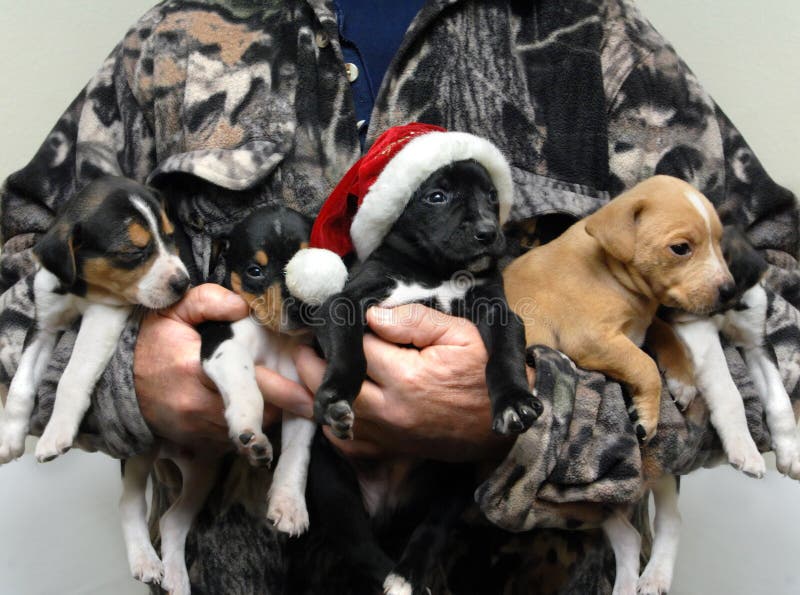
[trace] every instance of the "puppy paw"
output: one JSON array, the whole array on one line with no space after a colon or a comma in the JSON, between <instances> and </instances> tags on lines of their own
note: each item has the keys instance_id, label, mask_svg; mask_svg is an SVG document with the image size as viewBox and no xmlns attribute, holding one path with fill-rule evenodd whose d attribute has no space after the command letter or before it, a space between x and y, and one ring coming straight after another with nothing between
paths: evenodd
<instances>
[{"instance_id":1,"label":"puppy paw","mask_svg":"<svg viewBox=\"0 0 800 595\"><path fill-rule=\"evenodd\" d=\"M247 457L249 463L253 466L260 466L269 467L272 461L273 455L273 450L270 441L261 430L244 429L233 438L234 443L241 454Z\"/></svg>"},{"instance_id":2,"label":"puppy paw","mask_svg":"<svg viewBox=\"0 0 800 595\"><path fill-rule=\"evenodd\" d=\"M655 435L657 431L658 419L658 414L642 415L636 407L631 405L628 410L629 415L633 424L636 436L640 444L645 444L651 440Z\"/></svg>"},{"instance_id":3,"label":"puppy paw","mask_svg":"<svg viewBox=\"0 0 800 595\"><path fill-rule=\"evenodd\" d=\"M648 566L638 581L636 591L638 595L667 595L671 586L672 578L671 574L663 569L654 569Z\"/></svg>"},{"instance_id":4,"label":"puppy paw","mask_svg":"<svg viewBox=\"0 0 800 595\"><path fill-rule=\"evenodd\" d=\"M503 435L518 434L527 430L542 413L544 408L541 401L527 390L516 397L501 399L496 402L492 429L497 433Z\"/></svg>"},{"instance_id":5,"label":"puppy paw","mask_svg":"<svg viewBox=\"0 0 800 595\"><path fill-rule=\"evenodd\" d=\"M17 429L8 425L0 428L0 465L5 464L18 458L24 453L26 431Z\"/></svg>"},{"instance_id":6,"label":"puppy paw","mask_svg":"<svg viewBox=\"0 0 800 595\"><path fill-rule=\"evenodd\" d=\"M800 479L800 449L795 438L794 437L783 440L775 440L774 449L776 457L776 467L780 473L796 480Z\"/></svg>"},{"instance_id":7,"label":"puppy paw","mask_svg":"<svg viewBox=\"0 0 800 595\"><path fill-rule=\"evenodd\" d=\"M688 384L679 378L667 375L666 382L668 390L674 401L681 411L685 411L696 397L698 391L694 385Z\"/></svg>"},{"instance_id":8,"label":"puppy paw","mask_svg":"<svg viewBox=\"0 0 800 595\"><path fill-rule=\"evenodd\" d=\"M278 530L291 536L299 536L307 530L309 525L309 518L305 498L302 493L282 489L270 493L267 511L267 517Z\"/></svg>"},{"instance_id":9,"label":"puppy paw","mask_svg":"<svg viewBox=\"0 0 800 595\"><path fill-rule=\"evenodd\" d=\"M395 573L391 573L386 578L383 585L383 591L384 595L413 595L414 590L410 582L409 582L403 577Z\"/></svg>"},{"instance_id":10,"label":"puppy paw","mask_svg":"<svg viewBox=\"0 0 800 595\"><path fill-rule=\"evenodd\" d=\"M65 454L72 447L74 439L74 432L66 427L48 424L45 429L35 448L35 454L36 458L40 463L52 461L59 456Z\"/></svg>"},{"instance_id":11,"label":"puppy paw","mask_svg":"<svg viewBox=\"0 0 800 595\"><path fill-rule=\"evenodd\" d=\"M748 476L760 479L766 474L766 464L764 459L749 434L746 436L738 436L736 439L725 445L729 463L735 468L739 470Z\"/></svg>"},{"instance_id":12,"label":"puppy paw","mask_svg":"<svg viewBox=\"0 0 800 595\"><path fill-rule=\"evenodd\" d=\"M350 403L345 400L330 401L327 405L322 406L318 415L320 423L330 426L335 436L341 439L352 439L353 435L354 415ZM317 408L315 403L315 409Z\"/></svg>"},{"instance_id":13,"label":"puppy paw","mask_svg":"<svg viewBox=\"0 0 800 595\"><path fill-rule=\"evenodd\" d=\"M163 578L164 567L161 561L152 547L133 552L129 557L129 565L132 576L139 581L148 584L160 584Z\"/></svg>"},{"instance_id":14,"label":"puppy paw","mask_svg":"<svg viewBox=\"0 0 800 595\"><path fill-rule=\"evenodd\" d=\"M165 558L163 566L164 570L163 578L161 582L162 589L171 595L191 595L191 588L187 569L183 556L173 556Z\"/></svg>"}]
</instances>

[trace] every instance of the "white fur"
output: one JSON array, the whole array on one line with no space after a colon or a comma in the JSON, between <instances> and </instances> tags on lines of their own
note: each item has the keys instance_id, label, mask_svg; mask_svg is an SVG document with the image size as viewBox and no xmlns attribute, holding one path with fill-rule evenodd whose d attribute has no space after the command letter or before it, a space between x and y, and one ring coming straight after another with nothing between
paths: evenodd
<instances>
[{"instance_id":1,"label":"white fur","mask_svg":"<svg viewBox=\"0 0 800 595\"><path fill-rule=\"evenodd\" d=\"M286 285L291 295L300 300L311 305L320 305L327 297L340 293L344 287L348 277L348 272L341 258L335 253L329 250L317 248L307 248L297 252L289 261L285 268L285 275Z\"/></svg>"},{"instance_id":2,"label":"white fur","mask_svg":"<svg viewBox=\"0 0 800 595\"><path fill-rule=\"evenodd\" d=\"M497 190L500 209L500 223L504 223L508 218L513 201L513 185L510 166L498 148L488 140L463 132L428 132L408 142L388 163L370 188L356 214L350 229L350 234L360 260L365 260L380 244L394 223L399 218L410 198L423 181L438 169L450 163L462 160L473 159L485 167Z\"/></svg>"},{"instance_id":3,"label":"white fur","mask_svg":"<svg viewBox=\"0 0 800 595\"><path fill-rule=\"evenodd\" d=\"M407 283L398 281L388 297L381 302L380 306L388 308L435 299L440 310L448 314L451 312L453 300L463 299L467 292L481 282L471 278L455 278L444 282L435 287L426 287L418 283Z\"/></svg>"},{"instance_id":4,"label":"white fur","mask_svg":"<svg viewBox=\"0 0 800 595\"><path fill-rule=\"evenodd\" d=\"M151 542L147 522L147 512L146 489L148 477L152 468L154 452L133 457L125 461L123 476L123 489L119 505L122 530L130 569L132 576L138 580L147 583L160 583L163 577L163 565Z\"/></svg>"},{"instance_id":5,"label":"white fur","mask_svg":"<svg viewBox=\"0 0 800 595\"><path fill-rule=\"evenodd\" d=\"M728 276L728 270L723 258L713 249L714 243L711 233L711 218L707 205L696 192L687 190L684 194L685 196L702 217L705 223L708 235L708 240L709 252L706 258L710 271L719 276Z\"/></svg>"},{"instance_id":6,"label":"white fur","mask_svg":"<svg viewBox=\"0 0 800 595\"><path fill-rule=\"evenodd\" d=\"M633 527L625 514L620 510L616 510L603 524L602 528L611 545L615 555L616 575L612 595L635 595L636 591L639 572L639 558L641 547L641 538L637 530Z\"/></svg>"},{"instance_id":7,"label":"white fur","mask_svg":"<svg viewBox=\"0 0 800 595\"><path fill-rule=\"evenodd\" d=\"M413 591L412 585L407 580L401 576L393 573L391 573L386 578L383 585L383 591L384 595L412 595Z\"/></svg>"},{"instance_id":8,"label":"white fur","mask_svg":"<svg viewBox=\"0 0 800 595\"><path fill-rule=\"evenodd\" d=\"M643 595L660 595L668 593L670 589L678 550L681 522L681 518L678 506L678 498L677 481L674 476L669 475L661 478L653 488L655 510L654 537L650 559L638 581L638 594Z\"/></svg>"}]
</instances>

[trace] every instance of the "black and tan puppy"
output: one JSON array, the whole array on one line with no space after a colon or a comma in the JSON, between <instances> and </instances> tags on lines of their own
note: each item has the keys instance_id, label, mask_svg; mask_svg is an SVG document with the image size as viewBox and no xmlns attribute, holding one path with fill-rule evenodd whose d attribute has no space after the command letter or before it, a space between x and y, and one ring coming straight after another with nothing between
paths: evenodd
<instances>
[{"instance_id":1,"label":"black and tan puppy","mask_svg":"<svg viewBox=\"0 0 800 595\"><path fill-rule=\"evenodd\" d=\"M40 264L34 279L34 295L36 307L36 331L23 353L9 390L0 430L0 464L22 455L36 392L60 332L70 328L78 316L82 318L73 353L78 356L70 359L58 384L53 413L36 448L36 457L41 461L51 460L71 448L81 420L89 406L91 392L114 351L132 307L164 308L177 301L189 286L188 274L178 255L173 238L173 227L166 215L162 201L154 190L126 178L104 177L92 182L65 203L51 229L40 238L33 250Z\"/></svg>"},{"instance_id":2,"label":"black and tan puppy","mask_svg":"<svg viewBox=\"0 0 800 595\"><path fill-rule=\"evenodd\" d=\"M468 318L477 325L489 354L486 377L497 432L505 434L525 431L541 413L542 405L530 390L525 371L524 333L521 321L508 309L497 262L506 247L499 216L502 207L507 215L508 201L500 207L496 185L504 177L480 161L476 159L458 159L434 170L412 190L403 209L380 242L353 271L343 291L324 302L316 313L319 323L313 328L328 362L323 381L315 396L315 416L341 437L350 437L354 420L350 404L356 397L367 372L363 346L366 309L373 305L389 307L420 302L444 312ZM352 467L342 460L320 435L312 452L309 497L315 525L319 522L334 550L373 584L392 594L423 592L423 580L446 543L449 526L459 517L473 490L470 468L438 466L435 472L416 461L399 474L385 467L378 470L371 468L369 475L387 480L368 480L363 470L354 475ZM417 526L397 564L382 550L373 533L373 524L399 514L409 515L408 527ZM363 505L366 500L371 502L368 512ZM359 228L354 221L351 234Z\"/></svg>"}]
</instances>

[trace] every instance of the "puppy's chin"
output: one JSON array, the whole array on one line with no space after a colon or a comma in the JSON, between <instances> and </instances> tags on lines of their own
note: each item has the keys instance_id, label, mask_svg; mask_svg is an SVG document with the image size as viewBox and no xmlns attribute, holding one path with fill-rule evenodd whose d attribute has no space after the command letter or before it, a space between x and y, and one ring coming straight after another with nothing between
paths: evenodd
<instances>
[{"instance_id":1,"label":"puppy's chin","mask_svg":"<svg viewBox=\"0 0 800 595\"><path fill-rule=\"evenodd\" d=\"M149 309L157 310L167 308L173 305L181 299L182 295L178 295L172 292L165 292L163 293L158 293L140 294L133 303L137 303Z\"/></svg>"}]
</instances>

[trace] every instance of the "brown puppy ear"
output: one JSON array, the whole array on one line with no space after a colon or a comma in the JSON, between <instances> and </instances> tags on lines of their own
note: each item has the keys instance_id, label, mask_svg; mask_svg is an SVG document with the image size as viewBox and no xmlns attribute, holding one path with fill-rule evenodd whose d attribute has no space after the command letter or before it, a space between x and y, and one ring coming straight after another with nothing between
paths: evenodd
<instances>
[{"instance_id":1,"label":"brown puppy ear","mask_svg":"<svg viewBox=\"0 0 800 595\"><path fill-rule=\"evenodd\" d=\"M626 193L614 199L587 218L585 228L587 233L598 241L604 250L618 260L624 263L630 262L634 258L636 241L636 226L639 216L644 208L645 202L643 196Z\"/></svg>"},{"instance_id":2,"label":"brown puppy ear","mask_svg":"<svg viewBox=\"0 0 800 595\"><path fill-rule=\"evenodd\" d=\"M75 247L78 240L79 227L77 223L73 226L63 225L57 225L53 227L41 237L34 247L34 252L43 267L58 277L64 286L68 288L73 286L77 278Z\"/></svg>"}]
</instances>

